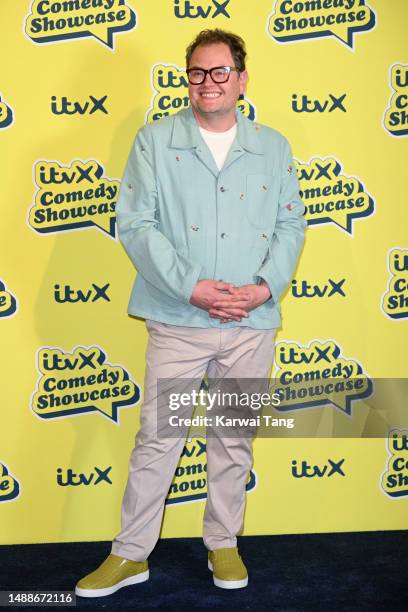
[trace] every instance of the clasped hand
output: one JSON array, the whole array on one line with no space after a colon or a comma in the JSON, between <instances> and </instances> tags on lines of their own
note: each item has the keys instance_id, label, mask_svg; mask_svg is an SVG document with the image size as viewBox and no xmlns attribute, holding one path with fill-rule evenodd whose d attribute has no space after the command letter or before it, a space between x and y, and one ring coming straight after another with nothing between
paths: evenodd
<instances>
[{"instance_id":1,"label":"clasped hand","mask_svg":"<svg viewBox=\"0 0 408 612\"><path fill-rule=\"evenodd\" d=\"M219 319L223 323L233 321L240 321L244 318L249 318L249 312L268 300L272 296L266 283L261 285L253 284L249 284L237 287L230 283L206 279L198 282L193 291L190 301L191 304L207 311L210 317Z\"/></svg>"}]
</instances>

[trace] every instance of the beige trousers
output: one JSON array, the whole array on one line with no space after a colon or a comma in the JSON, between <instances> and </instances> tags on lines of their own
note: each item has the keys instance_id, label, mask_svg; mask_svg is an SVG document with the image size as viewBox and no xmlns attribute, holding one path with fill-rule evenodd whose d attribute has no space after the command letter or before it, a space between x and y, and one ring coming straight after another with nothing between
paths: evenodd
<instances>
[{"instance_id":1,"label":"beige trousers","mask_svg":"<svg viewBox=\"0 0 408 612\"><path fill-rule=\"evenodd\" d=\"M246 327L224 328L198 328L175 326L146 320L149 336L146 357L146 369L144 389L144 401L141 408L140 427L130 459L128 480L122 504L121 521L121 531L112 542L112 553L133 561L145 561L152 551L159 537L166 497L184 446L185 439L175 438L157 438L157 379L173 378L195 379L197 392L205 374L212 378L268 378L274 357L276 329L257 330ZM203 528L204 543L209 550L236 546L236 537L242 529L245 509L245 487L252 464L252 440L248 438L231 438L207 437L207 498L204 515Z\"/></svg>"}]
</instances>

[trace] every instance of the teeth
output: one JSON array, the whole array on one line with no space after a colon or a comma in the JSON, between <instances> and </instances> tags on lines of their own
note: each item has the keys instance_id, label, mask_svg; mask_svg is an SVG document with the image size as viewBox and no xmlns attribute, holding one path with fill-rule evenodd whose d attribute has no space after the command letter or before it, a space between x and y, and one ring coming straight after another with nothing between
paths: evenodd
<instances>
[{"instance_id":1,"label":"teeth","mask_svg":"<svg viewBox=\"0 0 408 612\"><path fill-rule=\"evenodd\" d=\"M220 96L220 94L216 92L214 93L202 93L201 95L204 97L210 97L212 98Z\"/></svg>"}]
</instances>

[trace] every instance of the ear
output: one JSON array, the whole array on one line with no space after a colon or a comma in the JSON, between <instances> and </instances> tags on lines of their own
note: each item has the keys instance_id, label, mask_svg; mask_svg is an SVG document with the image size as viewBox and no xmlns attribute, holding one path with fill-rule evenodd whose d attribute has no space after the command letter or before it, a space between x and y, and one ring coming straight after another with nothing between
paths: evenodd
<instances>
[{"instance_id":1,"label":"ear","mask_svg":"<svg viewBox=\"0 0 408 612\"><path fill-rule=\"evenodd\" d=\"M245 69L245 71L241 72L239 76L239 80L240 92L241 95L245 93L246 86L248 79L248 73Z\"/></svg>"}]
</instances>

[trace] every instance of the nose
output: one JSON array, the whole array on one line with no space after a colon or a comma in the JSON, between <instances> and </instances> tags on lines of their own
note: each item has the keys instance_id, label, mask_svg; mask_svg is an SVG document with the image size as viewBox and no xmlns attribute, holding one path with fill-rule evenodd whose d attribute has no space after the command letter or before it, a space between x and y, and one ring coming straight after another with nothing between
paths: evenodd
<instances>
[{"instance_id":1,"label":"nose","mask_svg":"<svg viewBox=\"0 0 408 612\"><path fill-rule=\"evenodd\" d=\"M210 83L210 84L214 83L214 82L209 72L208 71L205 75L204 81L200 84L206 84L207 78L208 76L208 79Z\"/></svg>"}]
</instances>

